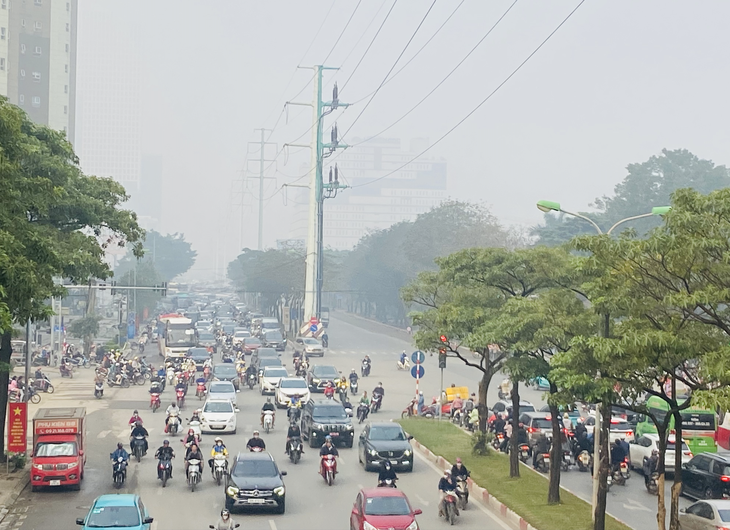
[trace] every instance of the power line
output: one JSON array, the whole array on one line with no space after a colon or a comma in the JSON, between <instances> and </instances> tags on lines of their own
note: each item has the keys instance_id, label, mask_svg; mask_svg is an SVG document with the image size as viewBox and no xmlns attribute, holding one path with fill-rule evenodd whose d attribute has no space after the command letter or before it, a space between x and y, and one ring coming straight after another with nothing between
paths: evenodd
<instances>
[{"instance_id":1,"label":"power line","mask_svg":"<svg viewBox=\"0 0 730 530\"><path fill-rule=\"evenodd\" d=\"M357 47L361 41L365 36L372 25L388 1L389 0L383 0L383 1L373 17L372 17L370 21L363 32L350 51L343 61L340 62L340 66L344 65L357 48ZM334 80L339 73L339 69L335 74L332 79Z\"/></svg>"},{"instance_id":2,"label":"power line","mask_svg":"<svg viewBox=\"0 0 730 530\"><path fill-rule=\"evenodd\" d=\"M357 70L372 46L390 15L398 1L399 0L394 0L389 10L370 43L363 54L355 67L347 79L342 86L343 91L345 87Z\"/></svg>"},{"instance_id":3,"label":"power line","mask_svg":"<svg viewBox=\"0 0 730 530\"><path fill-rule=\"evenodd\" d=\"M327 60L334 51L337 45L344 34L358 9L362 1L363 0L359 0L355 7L348 20L337 39L332 47L330 51L322 62L321 64L325 64Z\"/></svg>"},{"instance_id":4,"label":"power line","mask_svg":"<svg viewBox=\"0 0 730 530\"><path fill-rule=\"evenodd\" d=\"M581 0L577 5L560 23L506 78L476 106L443 135L421 152L397 168L377 178L365 183L353 186L353 188L365 186L381 180L399 171L422 156L432 148L441 142L469 118L501 89L552 37L572 16L583 4L587 0Z\"/></svg>"},{"instance_id":5,"label":"power line","mask_svg":"<svg viewBox=\"0 0 730 530\"><path fill-rule=\"evenodd\" d=\"M342 136L344 138L363 114L385 83L389 76L393 71L420 29L433 8L437 0L433 0L433 1L412 34L408 41L385 76L368 101L352 123Z\"/></svg>"}]
</instances>

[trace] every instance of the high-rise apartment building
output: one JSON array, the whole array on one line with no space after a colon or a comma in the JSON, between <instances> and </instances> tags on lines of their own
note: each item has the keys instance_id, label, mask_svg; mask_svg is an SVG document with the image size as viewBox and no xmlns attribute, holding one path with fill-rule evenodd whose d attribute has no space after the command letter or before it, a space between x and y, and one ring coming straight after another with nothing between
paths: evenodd
<instances>
[{"instance_id":1,"label":"high-rise apartment building","mask_svg":"<svg viewBox=\"0 0 730 530\"><path fill-rule=\"evenodd\" d=\"M376 138L344 151L335 159L340 173L340 180L353 187L342 191L333 199L324 200L324 246L340 250L353 248L368 231L385 229L400 221L411 220L442 202L447 196L447 163L442 159L419 158L409 163L416 154L423 151L428 142L424 139L412 139L409 151L402 150L400 139ZM328 180L329 169L326 165L324 179ZM353 143L360 141L356 137Z\"/></svg>"},{"instance_id":2,"label":"high-rise apartment building","mask_svg":"<svg viewBox=\"0 0 730 530\"><path fill-rule=\"evenodd\" d=\"M75 141L77 0L0 0L0 93L8 97L10 102L22 108L34 122L45 125L53 129L64 131L71 142Z\"/></svg>"}]
</instances>

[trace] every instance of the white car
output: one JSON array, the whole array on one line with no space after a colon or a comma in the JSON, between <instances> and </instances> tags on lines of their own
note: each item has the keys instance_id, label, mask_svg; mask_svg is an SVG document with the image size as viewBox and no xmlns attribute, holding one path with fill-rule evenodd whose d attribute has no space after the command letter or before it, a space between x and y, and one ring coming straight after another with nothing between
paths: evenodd
<instances>
[{"instance_id":1,"label":"white car","mask_svg":"<svg viewBox=\"0 0 730 530\"><path fill-rule=\"evenodd\" d=\"M235 434L237 426L236 413L234 406L229 399L210 399L203 405L201 416L201 433L217 433L226 432Z\"/></svg>"},{"instance_id":2,"label":"white car","mask_svg":"<svg viewBox=\"0 0 730 530\"><path fill-rule=\"evenodd\" d=\"M611 423L609 429L609 440L612 444L616 439L622 439L628 442L634 441L634 434L633 430L628 422L621 418L612 417L610 420ZM591 412L591 415L586 419L584 423L587 433L592 434L595 426L595 414Z\"/></svg>"},{"instance_id":3,"label":"white car","mask_svg":"<svg viewBox=\"0 0 730 530\"><path fill-rule=\"evenodd\" d=\"M277 366L269 366L264 368L262 376L260 378L260 391L262 395L267 394L274 394L277 386L281 378L286 377L289 375L285 367Z\"/></svg>"},{"instance_id":4,"label":"white car","mask_svg":"<svg viewBox=\"0 0 730 530\"><path fill-rule=\"evenodd\" d=\"M241 344L245 338L247 338L251 337L251 333L249 331L243 330L236 330L233 335L232 339L232 343L235 344Z\"/></svg>"},{"instance_id":5,"label":"white car","mask_svg":"<svg viewBox=\"0 0 730 530\"><path fill-rule=\"evenodd\" d=\"M681 509L679 515L680 528L688 530L709 530L724 529L730 527L730 500L719 500L711 499L709 500L702 500L695 503L686 508Z\"/></svg>"},{"instance_id":6,"label":"white car","mask_svg":"<svg viewBox=\"0 0 730 530\"><path fill-rule=\"evenodd\" d=\"M283 377L280 380L275 392L275 402L278 407L288 407L293 396L298 396L302 404L307 403L310 397L310 392L306 380L299 377Z\"/></svg>"},{"instance_id":7,"label":"white car","mask_svg":"<svg viewBox=\"0 0 730 530\"><path fill-rule=\"evenodd\" d=\"M324 356L324 350L321 342L316 339L312 338L306 338L298 337L295 341L295 351L306 354L308 356Z\"/></svg>"},{"instance_id":8,"label":"white car","mask_svg":"<svg viewBox=\"0 0 730 530\"><path fill-rule=\"evenodd\" d=\"M223 399L230 400L234 407L237 408L237 394L234 385L229 381L214 381L210 383L208 390L208 395L210 399L220 400Z\"/></svg>"},{"instance_id":9,"label":"white car","mask_svg":"<svg viewBox=\"0 0 730 530\"><path fill-rule=\"evenodd\" d=\"M643 470L643 461L644 457L650 457L654 449L658 450L658 442L659 438L658 434L648 433L631 442L629 446L629 455L631 467L640 471ZM676 439L675 435L670 434L668 438L667 448L665 458L665 471L669 473L673 473L675 468L675 461ZM682 444L682 463L685 464L694 456L683 439Z\"/></svg>"}]
</instances>

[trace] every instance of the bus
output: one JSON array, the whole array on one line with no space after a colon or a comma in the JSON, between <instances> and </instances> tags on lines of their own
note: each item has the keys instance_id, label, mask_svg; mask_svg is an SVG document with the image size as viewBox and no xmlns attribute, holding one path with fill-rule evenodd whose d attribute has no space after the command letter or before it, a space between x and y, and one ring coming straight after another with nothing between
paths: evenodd
<instances>
[{"instance_id":1,"label":"bus","mask_svg":"<svg viewBox=\"0 0 730 530\"><path fill-rule=\"evenodd\" d=\"M682 436L693 454L708 452L717 452L717 419L714 411L709 409L691 408L681 411L682 421ZM663 420L669 408L667 402L656 396L651 396L647 402L647 408L656 416L659 421ZM645 415L639 415L636 430L636 437L649 433L657 433L657 428L651 419ZM669 421L669 431L674 430L674 418ZM683 400L679 399L682 404Z\"/></svg>"},{"instance_id":2,"label":"bus","mask_svg":"<svg viewBox=\"0 0 730 530\"><path fill-rule=\"evenodd\" d=\"M189 348L196 347L196 331L192 320L175 314L176 315L162 315L159 320L158 328L160 332L158 342L160 355L165 358L178 358L185 357Z\"/></svg>"}]
</instances>

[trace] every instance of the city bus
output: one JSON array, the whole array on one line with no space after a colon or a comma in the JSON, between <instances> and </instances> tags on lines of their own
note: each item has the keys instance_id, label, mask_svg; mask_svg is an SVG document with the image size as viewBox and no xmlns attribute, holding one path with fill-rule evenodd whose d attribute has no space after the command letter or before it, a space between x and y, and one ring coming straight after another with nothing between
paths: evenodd
<instances>
[{"instance_id":1,"label":"city bus","mask_svg":"<svg viewBox=\"0 0 730 530\"><path fill-rule=\"evenodd\" d=\"M705 452L717 452L717 419L714 410L691 407L681 411L682 423L682 436L693 454ZM656 416L659 421L663 420L669 408L667 402L656 396L651 396L647 402L648 409ZM636 431L636 437L649 433L657 433L657 429L652 420L647 415L639 415ZM669 421L669 430L674 431L674 417ZM683 400L679 399L682 404Z\"/></svg>"},{"instance_id":2,"label":"city bus","mask_svg":"<svg viewBox=\"0 0 730 530\"><path fill-rule=\"evenodd\" d=\"M181 358L186 356L188 349L196 346L196 331L192 320L176 314L172 315L161 315L158 322L159 338L158 342L160 355L165 358Z\"/></svg>"}]
</instances>

